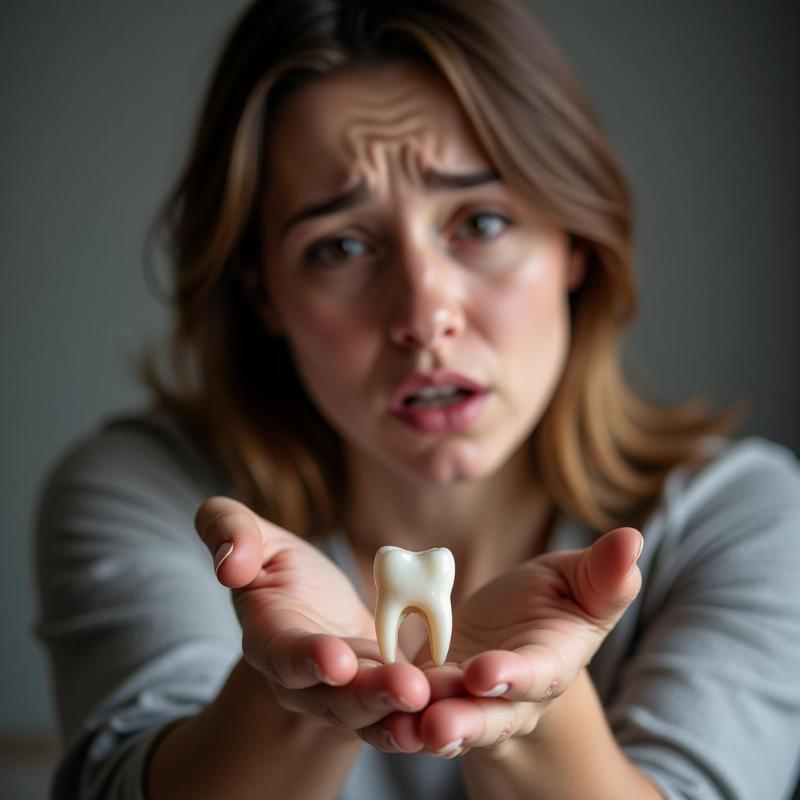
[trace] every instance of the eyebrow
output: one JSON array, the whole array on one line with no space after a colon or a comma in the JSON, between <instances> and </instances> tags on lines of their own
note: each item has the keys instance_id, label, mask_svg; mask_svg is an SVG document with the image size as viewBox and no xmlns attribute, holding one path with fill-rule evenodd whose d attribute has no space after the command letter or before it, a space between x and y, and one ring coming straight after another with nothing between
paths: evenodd
<instances>
[{"instance_id":1,"label":"eyebrow","mask_svg":"<svg viewBox=\"0 0 800 800\"><path fill-rule=\"evenodd\" d=\"M281 227L280 235L284 236L291 227L306 220L331 214L354 207L364 202L370 193L362 179L357 185L321 202L306 206L291 216ZM446 190L461 190L501 181L499 173L492 168L472 173L446 173L430 169L423 172L423 184L432 191Z\"/></svg>"}]
</instances>

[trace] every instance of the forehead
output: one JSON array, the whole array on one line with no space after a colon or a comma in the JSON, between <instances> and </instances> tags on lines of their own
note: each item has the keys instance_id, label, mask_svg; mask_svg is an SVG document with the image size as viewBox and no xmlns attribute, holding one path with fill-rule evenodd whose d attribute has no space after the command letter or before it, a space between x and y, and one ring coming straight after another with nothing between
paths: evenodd
<instances>
[{"instance_id":1,"label":"forehead","mask_svg":"<svg viewBox=\"0 0 800 800\"><path fill-rule=\"evenodd\" d=\"M281 108L267 143L268 183L303 194L336 190L360 177L373 182L389 160L403 163L408 173L428 167L469 169L487 167L489 159L449 85L432 67L400 62L373 69L354 68L317 79L288 97Z\"/></svg>"}]
</instances>

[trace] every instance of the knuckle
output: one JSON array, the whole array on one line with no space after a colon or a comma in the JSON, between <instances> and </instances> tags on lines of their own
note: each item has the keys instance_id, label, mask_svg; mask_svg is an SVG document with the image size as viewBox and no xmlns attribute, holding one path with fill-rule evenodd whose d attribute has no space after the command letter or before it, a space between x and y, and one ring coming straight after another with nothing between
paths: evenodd
<instances>
[{"instance_id":1,"label":"knuckle","mask_svg":"<svg viewBox=\"0 0 800 800\"><path fill-rule=\"evenodd\" d=\"M505 721L496 739L496 743L500 744L510 739L516 730L516 719L517 715L514 706L510 704L509 710Z\"/></svg>"},{"instance_id":2,"label":"knuckle","mask_svg":"<svg viewBox=\"0 0 800 800\"><path fill-rule=\"evenodd\" d=\"M250 638L244 638L242 644L243 655L248 662L269 679L280 685L285 684L282 673L279 667L274 648L267 644L253 642Z\"/></svg>"},{"instance_id":3,"label":"knuckle","mask_svg":"<svg viewBox=\"0 0 800 800\"><path fill-rule=\"evenodd\" d=\"M378 750L386 752L396 752L398 748L389 730L380 724L374 724L358 729L357 734L365 743Z\"/></svg>"},{"instance_id":4,"label":"knuckle","mask_svg":"<svg viewBox=\"0 0 800 800\"><path fill-rule=\"evenodd\" d=\"M532 699L537 702L549 700L559 696L564 690L564 677L566 673L566 667L562 656L559 652L554 652L551 658L547 660L547 671L549 674L549 679L544 689L538 692Z\"/></svg>"},{"instance_id":5,"label":"knuckle","mask_svg":"<svg viewBox=\"0 0 800 800\"><path fill-rule=\"evenodd\" d=\"M314 688L308 690L308 712L329 726L336 729L352 731L354 726L348 721L347 716L343 714L342 709L335 707L330 692Z\"/></svg>"},{"instance_id":6,"label":"knuckle","mask_svg":"<svg viewBox=\"0 0 800 800\"><path fill-rule=\"evenodd\" d=\"M264 650L262 657L262 665L265 672L274 680L281 682L282 676L280 671L279 671L274 652L270 647Z\"/></svg>"},{"instance_id":7,"label":"knuckle","mask_svg":"<svg viewBox=\"0 0 800 800\"><path fill-rule=\"evenodd\" d=\"M363 715L370 715L374 716L375 710L375 704L371 696L361 691L356 691L354 694L354 700L358 710Z\"/></svg>"},{"instance_id":8,"label":"knuckle","mask_svg":"<svg viewBox=\"0 0 800 800\"><path fill-rule=\"evenodd\" d=\"M343 719L330 707L322 707L320 715L327 723L336 728L341 729L347 729L348 727Z\"/></svg>"}]
</instances>

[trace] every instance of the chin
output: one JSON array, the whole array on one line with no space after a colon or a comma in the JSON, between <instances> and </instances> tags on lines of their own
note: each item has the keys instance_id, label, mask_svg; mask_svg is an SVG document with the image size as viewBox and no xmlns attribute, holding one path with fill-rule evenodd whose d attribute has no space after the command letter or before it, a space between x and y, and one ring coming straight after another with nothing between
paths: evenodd
<instances>
[{"instance_id":1,"label":"chin","mask_svg":"<svg viewBox=\"0 0 800 800\"><path fill-rule=\"evenodd\" d=\"M431 453L421 463L417 463L414 470L416 479L428 484L445 485L463 484L482 480L492 476L502 465L506 461L502 457L480 452L474 452L443 453Z\"/></svg>"}]
</instances>

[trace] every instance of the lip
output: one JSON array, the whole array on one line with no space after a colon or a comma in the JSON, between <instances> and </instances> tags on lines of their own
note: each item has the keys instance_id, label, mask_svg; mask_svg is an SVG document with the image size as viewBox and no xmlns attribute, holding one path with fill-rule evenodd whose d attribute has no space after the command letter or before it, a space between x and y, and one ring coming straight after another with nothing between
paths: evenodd
<instances>
[{"instance_id":1,"label":"lip","mask_svg":"<svg viewBox=\"0 0 800 800\"><path fill-rule=\"evenodd\" d=\"M450 385L478 394L486 393L487 389L479 383L459 373L451 371L437 371L433 372L416 372L412 374L401 383L392 396L391 411L399 411L405 409L404 402L408 396L426 388Z\"/></svg>"},{"instance_id":2,"label":"lip","mask_svg":"<svg viewBox=\"0 0 800 800\"><path fill-rule=\"evenodd\" d=\"M456 372L442 370L433 372L417 372L412 374L399 385L392 397L390 404L390 410L395 417L417 431L428 434L445 433L464 430L474 423L488 400L489 388L468 377ZM451 385L467 391L471 393L459 402L440 407L407 406L404 401L409 395L417 393L421 388Z\"/></svg>"}]
</instances>

